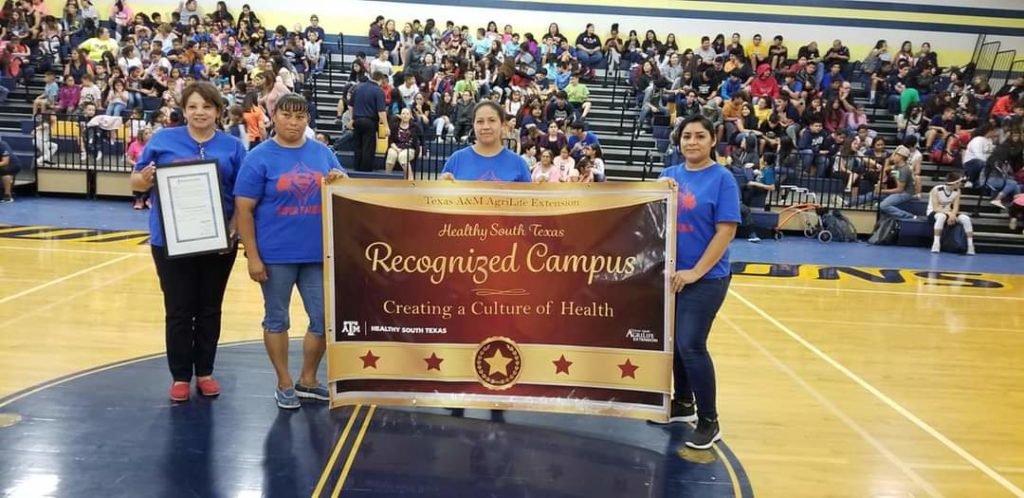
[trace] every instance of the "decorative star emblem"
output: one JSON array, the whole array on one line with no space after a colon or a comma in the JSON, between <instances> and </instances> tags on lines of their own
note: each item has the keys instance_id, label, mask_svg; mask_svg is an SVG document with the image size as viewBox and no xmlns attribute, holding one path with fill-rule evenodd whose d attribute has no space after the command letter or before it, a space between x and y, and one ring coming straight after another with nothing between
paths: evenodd
<instances>
[{"instance_id":1,"label":"decorative star emblem","mask_svg":"<svg viewBox=\"0 0 1024 498\"><path fill-rule=\"evenodd\" d=\"M619 364L618 366L621 371L621 378L629 377L635 379L635 372L639 367L639 366L632 364L630 359L628 357L624 364Z\"/></svg>"},{"instance_id":2,"label":"decorative star emblem","mask_svg":"<svg viewBox=\"0 0 1024 498\"><path fill-rule=\"evenodd\" d=\"M563 353L558 360L552 361L556 368L556 375L560 373L564 373L569 376L569 368L573 363L572 361L568 361Z\"/></svg>"},{"instance_id":3,"label":"decorative star emblem","mask_svg":"<svg viewBox=\"0 0 1024 498\"><path fill-rule=\"evenodd\" d=\"M366 355L359 357L363 362L363 368L365 369L371 367L377 369L377 361L381 357L373 355L372 350L368 350Z\"/></svg>"},{"instance_id":4,"label":"decorative star emblem","mask_svg":"<svg viewBox=\"0 0 1024 498\"><path fill-rule=\"evenodd\" d=\"M495 348L494 353L489 357L485 357L484 360L489 366L489 374L494 375L496 374L507 375L507 368L509 363L514 359L504 356L500 348Z\"/></svg>"},{"instance_id":5,"label":"decorative star emblem","mask_svg":"<svg viewBox=\"0 0 1024 498\"><path fill-rule=\"evenodd\" d=\"M424 359L427 365L427 370L441 370L440 366L444 359L439 357L433 351L430 357Z\"/></svg>"}]
</instances>

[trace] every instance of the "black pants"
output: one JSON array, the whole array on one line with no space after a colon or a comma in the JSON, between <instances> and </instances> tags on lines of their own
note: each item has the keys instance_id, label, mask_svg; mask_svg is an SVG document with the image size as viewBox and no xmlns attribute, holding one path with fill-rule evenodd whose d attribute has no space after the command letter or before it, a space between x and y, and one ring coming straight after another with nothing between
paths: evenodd
<instances>
[{"instance_id":1,"label":"black pants","mask_svg":"<svg viewBox=\"0 0 1024 498\"><path fill-rule=\"evenodd\" d=\"M368 118L356 118L353 122L353 139L355 143L355 169L358 171L369 172L373 170L375 155L378 124L376 120Z\"/></svg>"},{"instance_id":2,"label":"black pants","mask_svg":"<svg viewBox=\"0 0 1024 498\"><path fill-rule=\"evenodd\" d=\"M152 253L164 296L165 316L165 336L169 368L175 381L189 382L194 375L199 377L212 375L221 326L222 302L229 276L236 257L236 251L231 251L227 254L211 254L173 259L167 259L165 248L153 246Z\"/></svg>"}]
</instances>

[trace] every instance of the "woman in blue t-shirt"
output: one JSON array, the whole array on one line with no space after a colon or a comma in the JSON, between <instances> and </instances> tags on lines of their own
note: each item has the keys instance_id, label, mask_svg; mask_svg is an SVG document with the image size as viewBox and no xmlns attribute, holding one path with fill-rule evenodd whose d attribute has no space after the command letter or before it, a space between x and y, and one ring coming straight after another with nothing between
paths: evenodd
<instances>
[{"instance_id":1,"label":"woman in blue t-shirt","mask_svg":"<svg viewBox=\"0 0 1024 498\"><path fill-rule=\"evenodd\" d=\"M439 179L510 182L531 182L531 174L524 158L505 147L502 140L504 125L508 118L501 106L491 101L482 101L475 106L472 114L474 134L477 142L472 146L457 151L449 157L442 171Z\"/></svg>"},{"instance_id":2,"label":"woman in blue t-shirt","mask_svg":"<svg viewBox=\"0 0 1024 498\"><path fill-rule=\"evenodd\" d=\"M234 190L239 232L245 247L250 278L261 284L265 306L263 325L265 346L278 378L275 399L281 409L296 409L300 407L299 398L329 401L328 390L317 381L317 370L326 348L325 342L321 184L323 179L331 181L346 175L335 155L323 144L305 138L305 131L309 123L309 104L302 96L293 93L281 97L272 114L276 135L253 149L246 158L238 175ZM304 361L298 382L293 382L288 365L289 298L297 286L310 322L303 343Z\"/></svg>"},{"instance_id":3,"label":"woman in blue t-shirt","mask_svg":"<svg viewBox=\"0 0 1024 498\"><path fill-rule=\"evenodd\" d=\"M675 391L671 407L671 422L697 421L697 427L685 442L686 446L698 449L708 449L721 437L717 419L715 375L712 360L707 349L707 339L714 319L725 298L731 278L728 249L741 219L738 186L730 171L714 160L712 153L716 144L715 125L700 115L685 119L673 137L685 159L684 163L670 167L663 171L661 178L677 187L676 254L676 267L671 279L671 290L676 293L675 335L677 347L673 369Z\"/></svg>"},{"instance_id":4,"label":"woman in blue t-shirt","mask_svg":"<svg viewBox=\"0 0 1024 498\"><path fill-rule=\"evenodd\" d=\"M169 395L175 402L188 401L193 374L200 393L205 396L217 396L221 389L212 374L221 325L222 302L227 283L237 252L234 247L222 254L208 254L168 259L166 250L157 191L153 189L157 166L197 160L215 160L218 166L222 199L231 232L234 238L234 183L245 154L245 148L239 140L217 129L217 121L223 112L224 104L219 90L210 83L198 82L187 86L181 94L187 126L162 129L152 136L136 162L131 178L132 191L148 192L151 206L149 221L151 249L164 298L165 314L165 336L168 362L173 379Z\"/></svg>"},{"instance_id":5,"label":"woman in blue t-shirt","mask_svg":"<svg viewBox=\"0 0 1024 498\"><path fill-rule=\"evenodd\" d=\"M533 180L525 159L504 146L502 137L508 117L501 106L494 102L484 100L475 106L472 113L473 127L476 143L472 146L457 151L449 157L439 178L443 180L457 180L529 183ZM492 421L503 421L503 411L492 409L491 416ZM463 416L464 409L452 409L453 416Z\"/></svg>"}]
</instances>

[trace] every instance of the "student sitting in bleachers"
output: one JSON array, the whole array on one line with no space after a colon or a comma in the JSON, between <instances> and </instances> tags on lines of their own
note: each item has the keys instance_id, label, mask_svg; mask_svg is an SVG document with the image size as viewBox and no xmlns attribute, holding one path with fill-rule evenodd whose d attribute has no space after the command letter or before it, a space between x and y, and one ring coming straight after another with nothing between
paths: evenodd
<instances>
[{"instance_id":1,"label":"student sitting in bleachers","mask_svg":"<svg viewBox=\"0 0 1024 498\"><path fill-rule=\"evenodd\" d=\"M937 254L940 250L940 241L943 230L946 225L953 225L958 223L962 225L966 234L967 242L967 255L975 255L975 250L973 240L973 228L971 218L967 215L960 212L960 189L962 178L958 172L952 172L946 175L945 183L934 186L930 191L927 212L928 219L933 224L933 243L930 251Z\"/></svg>"}]
</instances>

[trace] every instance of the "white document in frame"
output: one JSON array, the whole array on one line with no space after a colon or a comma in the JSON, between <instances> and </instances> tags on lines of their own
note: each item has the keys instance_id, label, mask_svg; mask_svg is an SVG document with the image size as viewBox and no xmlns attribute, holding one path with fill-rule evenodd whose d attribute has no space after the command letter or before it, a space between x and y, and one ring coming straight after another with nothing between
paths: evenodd
<instances>
[{"instance_id":1,"label":"white document in frame","mask_svg":"<svg viewBox=\"0 0 1024 498\"><path fill-rule=\"evenodd\" d=\"M228 250L230 246L224 214L224 209L216 162L198 162L193 164L175 164L157 168L156 182L168 257L174 257Z\"/></svg>"},{"instance_id":2,"label":"white document in frame","mask_svg":"<svg viewBox=\"0 0 1024 498\"><path fill-rule=\"evenodd\" d=\"M173 193L172 203L174 226L177 242L187 242L217 237L217 212L214 199L215 189L212 183L213 179L206 173L193 173L173 176L168 177L168 185Z\"/></svg>"}]
</instances>

